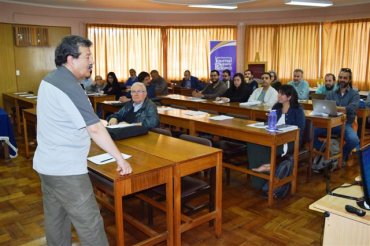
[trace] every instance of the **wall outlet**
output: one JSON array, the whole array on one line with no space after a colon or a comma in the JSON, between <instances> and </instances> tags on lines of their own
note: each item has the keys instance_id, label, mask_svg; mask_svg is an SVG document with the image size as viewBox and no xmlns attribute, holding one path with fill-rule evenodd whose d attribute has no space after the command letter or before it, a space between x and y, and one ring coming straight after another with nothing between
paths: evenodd
<instances>
[{"instance_id":1,"label":"wall outlet","mask_svg":"<svg viewBox=\"0 0 370 246\"><path fill-rule=\"evenodd\" d=\"M16 71L16 76L20 76L20 70L18 68Z\"/></svg>"}]
</instances>

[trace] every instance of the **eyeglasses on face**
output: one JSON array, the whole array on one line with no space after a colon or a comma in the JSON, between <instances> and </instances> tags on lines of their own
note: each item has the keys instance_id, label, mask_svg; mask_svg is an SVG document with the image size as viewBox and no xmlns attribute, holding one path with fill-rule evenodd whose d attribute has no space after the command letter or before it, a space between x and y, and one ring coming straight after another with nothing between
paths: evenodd
<instances>
[{"instance_id":1,"label":"eyeglasses on face","mask_svg":"<svg viewBox=\"0 0 370 246\"><path fill-rule=\"evenodd\" d=\"M147 92L143 90L139 90L135 91L131 90L131 94L141 94Z\"/></svg>"}]
</instances>

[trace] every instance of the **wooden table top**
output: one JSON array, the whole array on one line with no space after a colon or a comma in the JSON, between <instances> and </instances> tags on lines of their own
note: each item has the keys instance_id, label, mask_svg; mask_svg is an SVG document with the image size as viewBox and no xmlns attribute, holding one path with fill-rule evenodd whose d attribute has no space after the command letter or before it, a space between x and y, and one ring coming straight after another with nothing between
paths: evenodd
<instances>
[{"instance_id":1,"label":"wooden table top","mask_svg":"<svg viewBox=\"0 0 370 246\"><path fill-rule=\"evenodd\" d=\"M17 95L19 94L13 94L18 92L12 92L10 93L3 93L3 95L13 98L17 100L18 100L30 103L34 105L37 104L37 98L27 98L23 96ZM34 95L32 96L38 96L36 95L32 94ZM26 94L30 94L32 93L28 93Z\"/></svg>"},{"instance_id":2,"label":"wooden table top","mask_svg":"<svg viewBox=\"0 0 370 246\"><path fill-rule=\"evenodd\" d=\"M173 161L159 157L137 149L125 145L120 141L115 141L116 144L120 151L131 156L127 161L129 162L131 166L133 171L131 174L122 176L118 174L117 169L116 171L117 166L116 162L112 162L107 164L102 165L98 165L88 161L88 167L104 176L108 179L112 181L120 180L129 178L133 175L136 175L148 172L154 169L159 169L165 167L171 166L175 163ZM93 142L92 143L88 157L101 154L107 153L101 149Z\"/></svg>"},{"instance_id":3,"label":"wooden table top","mask_svg":"<svg viewBox=\"0 0 370 246\"><path fill-rule=\"evenodd\" d=\"M183 162L214 154L219 152L222 150L214 148L171 137L155 133L150 132L146 135L140 136L123 140L121 140L123 145L127 146L131 146L133 148L145 151L161 158L167 159L173 161L177 163Z\"/></svg>"}]
</instances>

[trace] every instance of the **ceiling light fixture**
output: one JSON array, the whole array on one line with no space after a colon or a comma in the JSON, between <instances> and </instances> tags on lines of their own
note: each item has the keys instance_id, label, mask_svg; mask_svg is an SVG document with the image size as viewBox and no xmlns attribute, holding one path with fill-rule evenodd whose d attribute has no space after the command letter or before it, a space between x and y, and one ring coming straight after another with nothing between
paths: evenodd
<instances>
[{"instance_id":1,"label":"ceiling light fixture","mask_svg":"<svg viewBox=\"0 0 370 246\"><path fill-rule=\"evenodd\" d=\"M199 8L205 8L220 9L224 9L231 10L239 8L236 6L238 5L219 5L203 4L190 4L192 5L188 5L188 7Z\"/></svg>"},{"instance_id":2,"label":"ceiling light fixture","mask_svg":"<svg viewBox=\"0 0 370 246\"><path fill-rule=\"evenodd\" d=\"M329 0L285 0L285 4L290 5L308 6L319 7L325 7L332 6L333 4L333 2Z\"/></svg>"}]
</instances>

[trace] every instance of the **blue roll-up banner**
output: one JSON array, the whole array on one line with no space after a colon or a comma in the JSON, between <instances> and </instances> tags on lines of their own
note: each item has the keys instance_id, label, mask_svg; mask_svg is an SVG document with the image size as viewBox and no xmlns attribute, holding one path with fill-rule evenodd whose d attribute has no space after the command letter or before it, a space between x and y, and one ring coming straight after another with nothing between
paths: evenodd
<instances>
[{"instance_id":1,"label":"blue roll-up banner","mask_svg":"<svg viewBox=\"0 0 370 246\"><path fill-rule=\"evenodd\" d=\"M218 70L221 74L223 70L228 69L231 71L231 76L233 76L236 72L236 42L235 40L233 41L210 41L210 70Z\"/></svg>"}]
</instances>

